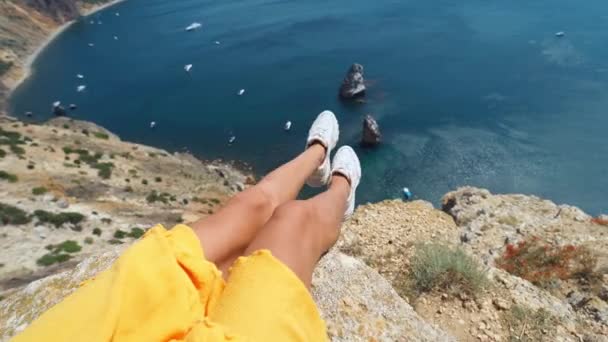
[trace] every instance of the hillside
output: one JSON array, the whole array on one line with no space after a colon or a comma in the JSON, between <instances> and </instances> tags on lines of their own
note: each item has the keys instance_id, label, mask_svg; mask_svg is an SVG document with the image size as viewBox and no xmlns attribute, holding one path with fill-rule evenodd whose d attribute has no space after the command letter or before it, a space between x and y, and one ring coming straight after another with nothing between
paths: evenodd
<instances>
[{"instance_id":1,"label":"hillside","mask_svg":"<svg viewBox=\"0 0 608 342\"><path fill-rule=\"evenodd\" d=\"M61 26L77 18L81 15L85 15L95 10L101 6L113 2L109 0L55 0L51 1L35 0L2 0L0 6L0 113L4 108L8 94L29 72L29 64L37 49L43 46L45 41L54 35Z\"/></svg>"},{"instance_id":2,"label":"hillside","mask_svg":"<svg viewBox=\"0 0 608 342\"><path fill-rule=\"evenodd\" d=\"M26 124L18 121L0 117L0 217L3 221L0 239L0 292L65 267L70 267L87 255L105 250L113 244L128 243L141 234L141 230L161 222L169 227L179 222L188 222L210 213L227 198L253 180L231 166L209 162L204 163L187 154L171 154L163 150L122 141L112 133L91 123L58 118L42 125ZM70 243L77 252L71 253L67 251L53 252L51 245L57 246ZM70 258L64 262L59 262L62 258Z\"/></svg>"}]
</instances>

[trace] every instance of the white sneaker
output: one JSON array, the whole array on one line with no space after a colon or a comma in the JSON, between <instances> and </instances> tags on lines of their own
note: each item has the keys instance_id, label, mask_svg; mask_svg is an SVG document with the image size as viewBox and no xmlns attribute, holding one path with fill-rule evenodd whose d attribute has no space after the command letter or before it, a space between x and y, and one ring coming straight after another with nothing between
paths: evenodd
<instances>
[{"instance_id":1,"label":"white sneaker","mask_svg":"<svg viewBox=\"0 0 608 342\"><path fill-rule=\"evenodd\" d=\"M320 113L310 128L307 140L306 147L307 148L317 142L326 148L326 155L322 165L307 179L307 184L312 187L320 187L326 185L329 181L331 177L330 154L332 149L336 146L339 136L339 127L338 122L334 114L330 111L327 110Z\"/></svg>"},{"instance_id":2,"label":"white sneaker","mask_svg":"<svg viewBox=\"0 0 608 342\"><path fill-rule=\"evenodd\" d=\"M349 218L354 212L356 190L360 182L361 176L361 169L360 162L356 153L350 146L342 146L336 153L333 159L332 174L340 174L347 178L350 184L350 193L347 202L347 208L344 217L345 220Z\"/></svg>"}]
</instances>

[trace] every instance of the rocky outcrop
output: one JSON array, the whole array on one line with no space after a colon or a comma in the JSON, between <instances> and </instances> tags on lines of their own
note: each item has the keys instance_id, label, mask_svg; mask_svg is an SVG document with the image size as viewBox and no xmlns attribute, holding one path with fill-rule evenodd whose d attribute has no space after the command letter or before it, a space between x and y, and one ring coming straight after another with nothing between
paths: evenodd
<instances>
[{"instance_id":1,"label":"rocky outcrop","mask_svg":"<svg viewBox=\"0 0 608 342\"><path fill-rule=\"evenodd\" d=\"M336 252L332 252L323 258L315 273L313 283L313 295L328 325L328 330L332 341L453 341L454 339L436 327L422 320L380 275L360 261ZM22 330L45 311L74 291L84 281L92 277L98 272L108 268L122 250L116 249L96 256L87 258L72 270L33 282L23 289L12 294L0 303L0 322L4 328L0 334L0 340L4 341Z\"/></svg>"},{"instance_id":2,"label":"rocky outcrop","mask_svg":"<svg viewBox=\"0 0 608 342\"><path fill-rule=\"evenodd\" d=\"M190 222L214 212L223 202L237 192L242 191L251 180L245 173L229 165L211 162L202 162L189 154L173 153L151 147L125 142L107 130L92 123L59 117L41 125L28 124L0 117L0 140L11 136L15 145L1 145L0 170L16 177L14 182L0 181L0 205L10 205L31 216L37 209L52 213L76 213L82 215L82 220L76 224L66 223L58 226L35 217L21 224L0 225L2 232L0 236L0 292L44 276L63 268L70 267L90 254L106 250L116 244L128 244L133 238L130 233L135 228L144 229L160 222L169 227L179 222ZM45 246L61 244L66 241L73 241L82 249L70 254L67 262L54 262L50 265L40 264L39 260L49 253Z\"/></svg>"},{"instance_id":3,"label":"rocky outcrop","mask_svg":"<svg viewBox=\"0 0 608 342\"><path fill-rule=\"evenodd\" d=\"M380 144L381 140L381 134L379 126L377 122L372 115L365 115L363 122L363 128L361 144L365 146L371 147Z\"/></svg>"},{"instance_id":4,"label":"rocky outcrop","mask_svg":"<svg viewBox=\"0 0 608 342\"><path fill-rule=\"evenodd\" d=\"M56 0L52 1L44 0L22 0L20 1L13 1L23 3L31 9L48 16L56 22L59 23L63 23L74 19L79 16L79 11L75 0Z\"/></svg>"},{"instance_id":5,"label":"rocky outcrop","mask_svg":"<svg viewBox=\"0 0 608 342\"><path fill-rule=\"evenodd\" d=\"M350 99L362 96L365 94L366 87L364 82L364 78L363 76L364 70L362 65L355 63L349 69L346 76L343 81L339 91L340 97L344 99Z\"/></svg>"}]
</instances>

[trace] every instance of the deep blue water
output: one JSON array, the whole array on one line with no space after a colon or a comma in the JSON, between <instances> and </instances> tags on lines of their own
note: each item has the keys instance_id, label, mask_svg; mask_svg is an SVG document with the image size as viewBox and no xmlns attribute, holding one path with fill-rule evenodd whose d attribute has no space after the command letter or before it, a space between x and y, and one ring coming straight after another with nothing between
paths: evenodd
<instances>
[{"instance_id":1,"label":"deep blue water","mask_svg":"<svg viewBox=\"0 0 608 342\"><path fill-rule=\"evenodd\" d=\"M594 214L608 210L608 19L608 3L604 0L522 0L350 1L195 0L129 0L74 24L42 53L35 64L35 74L17 90L10 103L14 115L33 110L38 120L50 117L50 104L56 100L79 105L74 117L95 121L129 140L176 150L188 149L200 157L242 160L252 165L260 175L300 152L310 123L321 110L332 109L340 119L343 144L358 144L362 115L373 112L382 127L385 144L376 150L359 150L364 172L358 200L364 202L400 196L400 187L409 186L417 197L437 202L445 192L465 184L487 187L494 192L528 193L579 206ZM346 105L337 100L337 89L348 66L355 61L364 64L370 85L366 105ZM183 29L195 20L203 23L203 29L188 33ZM286 120L294 121L291 133L281 129ZM190 76L182 69L188 62L195 65ZM84 93L75 92L78 84L88 85ZM232 147L226 143L232 134L238 138ZM147 128L150 121L158 122L155 130ZM567 31L562 39L553 35L558 31ZM243 87L247 91L241 98L235 94ZM83 81L74 76L79 73L86 75Z\"/></svg>"}]
</instances>

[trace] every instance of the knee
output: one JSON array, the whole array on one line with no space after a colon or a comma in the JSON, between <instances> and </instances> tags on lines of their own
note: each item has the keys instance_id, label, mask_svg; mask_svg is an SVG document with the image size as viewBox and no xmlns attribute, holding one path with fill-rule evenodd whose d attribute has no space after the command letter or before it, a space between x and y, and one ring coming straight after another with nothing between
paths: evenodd
<instances>
[{"instance_id":1,"label":"knee","mask_svg":"<svg viewBox=\"0 0 608 342\"><path fill-rule=\"evenodd\" d=\"M287 222L291 222L291 224L287 224L287 226L294 227L299 227L306 226L314 220L314 215L313 208L305 201L289 201L276 209L273 215L275 218ZM303 229L301 228L295 228L298 229Z\"/></svg>"},{"instance_id":2,"label":"knee","mask_svg":"<svg viewBox=\"0 0 608 342\"><path fill-rule=\"evenodd\" d=\"M268 193L262 189L257 187L253 187L246 190L235 195L231 201L233 201L237 203L248 207L249 209L257 212L272 213L277 206L276 200Z\"/></svg>"}]
</instances>

